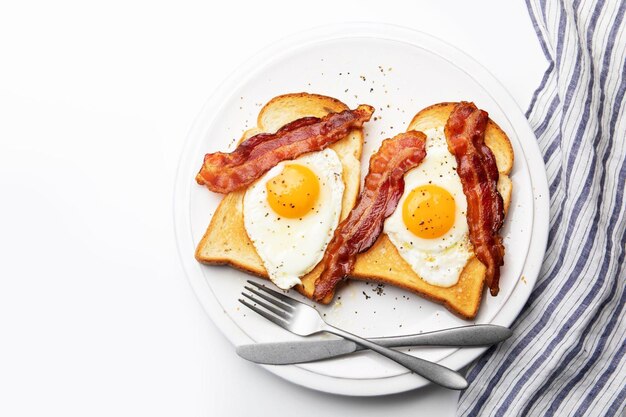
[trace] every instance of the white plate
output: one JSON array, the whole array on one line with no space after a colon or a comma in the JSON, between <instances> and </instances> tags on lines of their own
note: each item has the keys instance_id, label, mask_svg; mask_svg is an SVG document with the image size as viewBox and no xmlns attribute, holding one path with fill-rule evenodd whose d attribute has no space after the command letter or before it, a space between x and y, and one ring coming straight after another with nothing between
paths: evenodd
<instances>
[{"instance_id":1,"label":"white plate","mask_svg":"<svg viewBox=\"0 0 626 417\"><path fill-rule=\"evenodd\" d=\"M511 176L514 184L512 202L503 231L507 252L502 273L500 294L496 297L485 295L476 323L495 323L507 326L513 322L530 294L544 256L548 226L548 192L544 166L534 135L520 110L501 84L473 59L449 45L428 35L399 27L374 24L352 24L319 28L278 43L255 57L228 78L203 108L190 133L179 165L174 198L175 228L180 257L195 293L208 314L233 344L300 339L247 310L237 302L244 283L250 276L227 267L204 266L194 260L193 253L221 197L195 184L194 177L206 152L231 149L244 130L255 125L260 106L278 94L305 91L337 97L352 108L361 103L374 104L378 120L367 123L363 167L382 139L404 130L414 114L425 106L442 101L470 100L489 113L510 137L515 153L515 164ZM340 291L331 305L320 307L329 322L366 337L415 333L472 323L458 318L441 306L404 291L388 286L380 288L366 282L352 282ZM394 393L424 386L429 382L370 351L337 359L294 366L265 366L268 370L297 384L332 393L364 396ZM478 357L486 349L414 348L408 352L458 370Z\"/></svg>"}]
</instances>

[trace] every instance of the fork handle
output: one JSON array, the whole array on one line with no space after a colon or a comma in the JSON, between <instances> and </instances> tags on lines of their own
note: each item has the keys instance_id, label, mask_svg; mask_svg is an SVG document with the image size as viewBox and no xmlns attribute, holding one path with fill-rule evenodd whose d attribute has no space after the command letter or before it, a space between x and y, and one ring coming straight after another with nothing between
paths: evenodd
<instances>
[{"instance_id":1,"label":"fork handle","mask_svg":"<svg viewBox=\"0 0 626 417\"><path fill-rule=\"evenodd\" d=\"M438 364L416 357L385 347L373 342L355 335L344 330L326 324L322 330L342 337L351 340L360 345L376 352L402 365L413 372L437 384L450 389L461 390L467 388L468 383L464 377L457 372Z\"/></svg>"}]
</instances>

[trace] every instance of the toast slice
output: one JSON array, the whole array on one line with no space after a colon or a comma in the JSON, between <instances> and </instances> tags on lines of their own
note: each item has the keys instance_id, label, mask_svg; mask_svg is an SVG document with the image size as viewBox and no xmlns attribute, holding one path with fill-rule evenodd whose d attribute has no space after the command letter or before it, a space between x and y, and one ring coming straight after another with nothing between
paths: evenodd
<instances>
[{"instance_id":1,"label":"toast slice","mask_svg":"<svg viewBox=\"0 0 626 417\"><path fill-rule=\"evenodd\" d=\"M476 315L481 302L486 268L475 256L470 259L461 273L459 280L456 285L446 288L432 285L421 279L404 260L384 232L369 250L358 256L351 276L358 279L383 282L409 290L434 301L444 304L450 311L466 319L473 319ZM514 157L512 147L507 136L497 124L489 120L485 135L485 141L494 154L499 173L498 189L504 200L505 214L508 210L512 193L512 184L508 174L512 169ZM416 114L407 129L422 131L436 127L444 127L452 111L457 103L439 103L426 108Z\"/></svg>"},{"instance_id":2,"label":"toast slice","mask_svg":"<svg viewBox=\"0 0 626 417\"><path fill-rule=\"evenodd\" d=\"M264 278L268 278L267 272L244 227L243 204L245 189L232 192L226 195L217 208L203 237L196 248L195 256L198 261L208 264L225 264ZM269 101L260 111L257 121L257 127L245 132L241 141L262 132L274 132L287 123L306 116L322 117L329 113L345 111L349 108L337 99L320 95L304 93L280 95ZM345 218L354 206L360 187L360 161L363 144L362 129L354 129L345 137L328 147L336 152L343 166L343 180L345 187L342 203L341 220ZM294 288L307 297L312 298L315 281L321 272L321 266L319 263L311 272L302 278L302 284ZM333 297L332 293L324 299L322 303L329 303Z\"/></svg>"}]
</instances>

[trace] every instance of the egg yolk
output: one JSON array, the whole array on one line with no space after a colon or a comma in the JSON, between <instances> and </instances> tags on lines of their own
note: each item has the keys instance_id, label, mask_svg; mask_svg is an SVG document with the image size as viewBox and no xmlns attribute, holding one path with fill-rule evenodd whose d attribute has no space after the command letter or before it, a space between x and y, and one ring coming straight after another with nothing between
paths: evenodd
<instances>
[{"instance_id":1,"label":"egg yolk","mask_svg":"<svg viewBox=\"0 0 626 417\"><path fill-rule=\"evenodd\" d=\"M280 216L288 218L297 218L302 217L311 212L314 207L319 195L320 187L318 178L312 170L305 166L296 164L291 164L285 166L282 172L268 181L266 184L268 202L271 208Z\"/></svg>"},{"instance_id":2,"label":"egg yolk","mask_svg":"<svg viewBox=\"0 0 626 417\"><path fill-rule=\"evenodd\" d=\"M426 239L432 239L437 238L443 235L453 226L455 218L455 202L453 196L446 190L438 186L429 184L418 187L412 190L405 200L403 206L403 220L406 226L412 233L421 238Z\"/></svg>"}]
</instances>

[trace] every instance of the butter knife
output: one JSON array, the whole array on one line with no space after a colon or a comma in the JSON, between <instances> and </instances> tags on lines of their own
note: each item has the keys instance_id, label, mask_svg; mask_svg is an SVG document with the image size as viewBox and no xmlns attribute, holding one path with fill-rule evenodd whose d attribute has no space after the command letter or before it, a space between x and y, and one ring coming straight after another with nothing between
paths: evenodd
<instances>
[{"instance_id":1,"label":"butter knife","mask_svg":"<svg viewBox=\"0 0 626 417\"><path fill-rule=\"evenodd\" d=\"M364 349L352 341L342 339L331 339L327 340L261 343L241 345L236 348L237 354L243 358L256 363L276 365L282 365L302 363L332 358ZM469 347L486 346L498 343L512 336L512 331L506 327L488 324L477 324L417 334L401 336L372 338L370 340L386 347L423 346L440 346Z\"/></svg>"}]
</instances>

